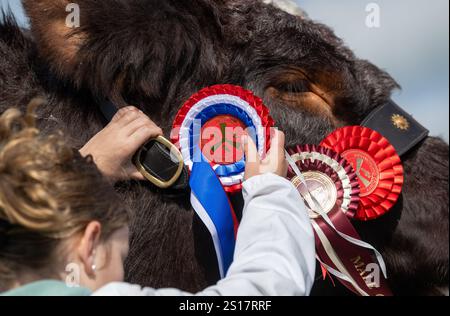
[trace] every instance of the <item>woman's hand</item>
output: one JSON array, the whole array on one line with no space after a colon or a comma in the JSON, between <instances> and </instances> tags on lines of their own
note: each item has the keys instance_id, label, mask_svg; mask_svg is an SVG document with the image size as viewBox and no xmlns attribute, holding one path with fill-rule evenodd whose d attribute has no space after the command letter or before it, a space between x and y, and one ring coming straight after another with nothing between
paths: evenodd
<instances>
[{"instance_id":1,"label":"woman's hand","mask_svg":"<svg viewBox=\"0 0 450 316\"><path fill-rule=\"evenodd\" d=\"M91 155L102 174L113 181L119 181L131 179L140 180L145 180L132 163L132 157L142 145L152 138L163 135L163 131L148 117L141 111L133 106L120 109L111 122L101 131L90 140L79 152L85 157Z\"/></svg>"},{"instance_id":2,"label":"woman's hand","mask_svg":"<svg viewBox=\"0 0 450 316\"><path fill-rule=\"evenodd\" d=\"M243 142L245 145L246 166L245 175L245 181L255 176L268 173L273 173L282 177L286 177L287 175L288 165L285 156L285 136L283 132L274 129L274 131L271 142L271 147L265 159L261 161L256 147L251 137L244 136Z\"/></svg>"}]
</instances>

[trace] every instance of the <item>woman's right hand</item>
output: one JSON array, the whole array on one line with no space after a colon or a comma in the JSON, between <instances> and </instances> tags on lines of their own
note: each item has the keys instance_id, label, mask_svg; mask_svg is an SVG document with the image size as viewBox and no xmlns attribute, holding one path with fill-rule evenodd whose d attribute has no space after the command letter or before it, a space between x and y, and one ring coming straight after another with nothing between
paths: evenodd
<instances>
[{"instance_id":1,"label":"woman's right hand","mask_svg":"<svg viewBox=\"0 0 450 316\"><path fill-rule=\"evenodd\" d=\"M245 149L246 165L245 176L245 180L252 178L252 177L268 173L272 173L286 178L287 174L288 166L285 155L285 136L283 132L274 129L274 132L271 141L271 147L265 159L261 160L256 146L251 137L245 135L243 141Z\"/></svg>"},{"instance_id":2,"label":"woman's right hand","mask_svg":"<svg viewBox=\"0 0 450 316\"><path fill-rule=\"evenodd\" d=\"M163 131L148 117L142 111L132 106L120 109L109 124L89 141L79 152L84 156L91 155L103 175L113 181L118 181L132 179L144 181L145 179L132 163L132 157L141 146L150 139L162 135Z\"/></svg>"}]
</instances>

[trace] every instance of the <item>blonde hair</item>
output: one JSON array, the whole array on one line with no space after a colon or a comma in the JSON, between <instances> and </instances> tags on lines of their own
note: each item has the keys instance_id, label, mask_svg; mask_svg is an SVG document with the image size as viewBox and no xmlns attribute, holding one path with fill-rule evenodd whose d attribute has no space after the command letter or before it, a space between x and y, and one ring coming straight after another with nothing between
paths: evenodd
<instances>
[{"instance_id":1,"label":"blonde hair","mask_svg":"<svg viewBox=\"0 0 450 316\"><path fill-rule=\"evenodd\" d=\"M35 106L43 102L35 99L30 105L26 115L22 115L18 109L10 109L0 116L0 290L7 288L21 272L37 271L51 267L55 260L55 251L63 240L83 231L89 222L96 221L102 223L102 238L104 242L116 230L125 226L128 221L127 211L116 195L112 186L101 175L91 158L83 158L78 152L67 145L62 134L42 135L36 127L33 114Z\"/></svg>"}]
</instances>

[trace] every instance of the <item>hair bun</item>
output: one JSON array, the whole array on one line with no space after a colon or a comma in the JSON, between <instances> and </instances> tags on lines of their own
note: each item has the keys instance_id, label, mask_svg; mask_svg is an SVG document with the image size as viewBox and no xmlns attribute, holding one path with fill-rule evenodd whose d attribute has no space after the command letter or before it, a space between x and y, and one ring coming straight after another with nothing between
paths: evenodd
<instances>
[{"instance_id":1,"label":"hair bun","mask_svg":"<svg viewBox=\"0 0 450 316\"><path fill-rule=\"evenodd\" d=\"M96 165L92 161L88 161L64 139L64 135L59 132L48 134L40 133L34 122L33 107L40 103L38 99L30 104L28 112L24 117L17 109L11 109L0 115L0 292L14 286L19 274L30 273L52 277L54 271L59 268L62 254L57 251L61 243L76 234L84 231L87 225L94 220L102 225L101 243L108 240L115 231L126 226L128 222L128 213L116 194L110 182L102 176Z\"/></svg>"},{"instance_id":2,"label":"hair bun","mask_svg":"<svg viewBox=\"0 0 450 316\"><path fill-rule=\"evenodd\" d=\"M54 198L50 193L55 180L51 171L59 161L60 151L62 140L56 137L46 140L40 137L35 125L34 109L45 101L38 98L31 101L28 106L28 111L26 115L22 115L20 111L13 108L5 111L0 117L0 218L7 221L12 225L18 225L30 230L42 233L52 233L62 221L62 214Z\"/></svg>"}]
</instances>

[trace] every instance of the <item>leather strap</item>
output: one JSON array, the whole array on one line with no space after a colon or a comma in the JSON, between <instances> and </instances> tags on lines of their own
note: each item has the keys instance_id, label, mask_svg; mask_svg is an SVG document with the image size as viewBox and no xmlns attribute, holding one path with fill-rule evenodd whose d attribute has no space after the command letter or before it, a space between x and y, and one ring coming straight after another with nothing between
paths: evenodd
<instances>
[{"instance_id":1,"label":"leather strap","mask_svg":"<svg viewBox=\"0 0 450 316\"><path fill-rule=\"evenodd\" d=\"M391 100L385 104L376 108L371 112L361 124L361 126L367 127L379 132L390 141L400 156L403 156L428 137L429 131L409 114L394 102ZM170 149L162 144L155 142L151 146L147 143L145 146L146 157L141 162L145 169L155 177L164 180L176 171L178 164L171 159ZM169 188L173 190L185 190L189 185L189 172L184 165L181 175L174 185ZM100 108L105 118L110 122L118 110L112 102L106 101L101 103Z\"/></svg>"},{"instance_id":2,"label":"leather strap","mask_svg":"<svg viewBox=\"0 0 450 316\"><path fill-rule=\"evenodd\" d=\"M391 100L383 106L378 107L370 113L362 123L361 125L372 129L378 132L388 139L394 147L399 155L399 156L403 156L429 136L429 131L417 121L412 116Z\"/></svg>"},{"instance_id":3,"label":"leather strap","mask_svg":"<svg viewBox=\"0 0 450 316\"><path fill-rule=\"evenodd\" d=\"M172 176L177 173L179 166L179 162L172 160L170 149L159 142L155 141L150 141L143 146L143 150L139 152L141 157L135 157L135 159L139 159L139 163L144 167L145 171L161 181L165 182L169 181ZM185 165L183 167L181 173L176 182L165 189L178 190L185 190L189 184L189 174Z\"/></svg>"}]
</instances>

